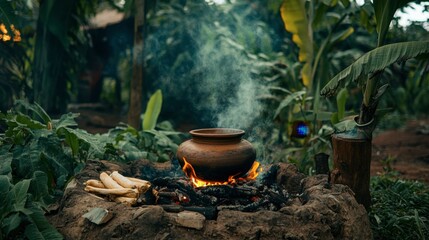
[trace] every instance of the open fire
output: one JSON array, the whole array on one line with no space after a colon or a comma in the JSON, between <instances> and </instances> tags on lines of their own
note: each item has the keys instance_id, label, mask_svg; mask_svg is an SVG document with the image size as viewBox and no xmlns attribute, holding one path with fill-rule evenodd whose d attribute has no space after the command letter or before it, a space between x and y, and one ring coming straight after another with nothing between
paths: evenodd
<instances>
[{"instance_id":1,"label":"open fire","mask_svg":"<svg viewBox=\"0 0 429 240\"><path fill-rule=\"evenodd\" d=\"M197 188L202 187L221 185L232 185L236 184L241 181L247 181L256 179L259 174L262 170L262 167L261 167L259 162L255 161L245 177L237 177L237 175L229 176L227 181L220 182L216 181L208 181L198 178L194 169L192 165L183 158L184 164L182 168L182 169L185 174L191 181L193 186Z\"/></svg>"}]
</instances>

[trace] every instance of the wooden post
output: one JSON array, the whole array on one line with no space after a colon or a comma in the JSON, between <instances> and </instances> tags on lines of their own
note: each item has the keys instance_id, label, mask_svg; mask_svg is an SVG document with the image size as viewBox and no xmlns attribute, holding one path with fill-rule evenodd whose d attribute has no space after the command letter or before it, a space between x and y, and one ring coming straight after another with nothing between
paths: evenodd
<instances>
[{"instance_id":1,"label":"wooden post","mask_svg":"<svg viewBox=\"0 0 429 240\"><path fill-rule=\"evenodd\" d=\"M316 174L329 174L329 155L328 155L324 153L319 153L315 155L315 164Z\"/></svg>"},{"instance_id":2,"label":"wooden post","mask_svg":"<svg viewBox=\"0 0 429 240\"><path fill-rule=\"evenodd\" d=\"M344 136L337 134L332 135L333 159L334 168L331 174L331 183L342 184L349 186L354 191L357 202L363 204L368 211L371 204L371 200L369 188L370 180L370 173L371 151L372 143L371 139L365 139L345 138Z\"/></svg>"},{"instance_id":3,"label":"wooden post","mask_svg":"<svg viewBox=\"0 0 429 240\"><path fill-rule=\"evenodd\" d=\"M142 112L142 101L143 69L143 29L145 21L144 16L145 8L145 0L135 0L135 8L136 8L134 32L133 62L133 72L130 87L130 102L128 114L128 124L133 127L137 129L141 128L141 123L140 116Z\"/></svg>"}]
</instances>

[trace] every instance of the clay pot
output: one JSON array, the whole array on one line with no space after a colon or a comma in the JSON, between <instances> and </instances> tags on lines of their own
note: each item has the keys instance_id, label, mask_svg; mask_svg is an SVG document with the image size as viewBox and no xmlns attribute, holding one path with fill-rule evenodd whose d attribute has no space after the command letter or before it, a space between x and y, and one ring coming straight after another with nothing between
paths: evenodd
<instances>
[{"instance_id":1,"label":"clay pot","mask_svg":"<svg viewBox=\"0 0 429 240\"><path fill-rule=\"evenodd\" d=\"M181 144L178 149L177 154L178 160L183 168L184 163L183 158L192 165L198 178L208 181L227 181L229 176L233 176L240 177L246 174L253 164L256 157L256 153L251 143L241 138L246 133L242 130L225 128L209 128L205 129L200 129L189 131L193 138L186 141Z\"/></svg>"}]
</instances>

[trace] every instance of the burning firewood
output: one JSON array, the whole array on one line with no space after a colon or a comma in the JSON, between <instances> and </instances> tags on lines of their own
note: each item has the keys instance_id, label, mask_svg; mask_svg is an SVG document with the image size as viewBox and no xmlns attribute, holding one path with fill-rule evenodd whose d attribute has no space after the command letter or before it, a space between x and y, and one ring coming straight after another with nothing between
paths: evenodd
<instances>
[{"instance_id":1,"label":"burning firewood","mask_svg":"<svg viewBox=\"0 0 429 240\"><path fill-rule=\"evenodd\" d=\"M110 199L116 202L120 203L124 203L131 206L140 203L140 204L144 203L148 204L149 203L154 204L157 200L157 191L152 188L150 182L136 178L132 178L126 177L122 175L116 171L113 171L110 175L103 171L100 175L100 180L91 179L86 181L84 184L86 186L84 190L88 192L93 193L99 195L106 196Z\"/></svg>"}]
</instances>

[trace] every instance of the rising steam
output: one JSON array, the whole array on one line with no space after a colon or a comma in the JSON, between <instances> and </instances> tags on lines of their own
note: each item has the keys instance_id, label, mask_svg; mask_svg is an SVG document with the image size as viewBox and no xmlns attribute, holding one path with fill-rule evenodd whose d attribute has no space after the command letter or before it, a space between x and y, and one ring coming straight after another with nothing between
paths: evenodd
<instances>
[{"instance_id":1,"label":"rising steam","mask_svg":"<svg viewBox=\"0 0 429 240\"><path fill-rule=\"evenodd\" d=\"M201 102L197 103L195 107L198 109L208 109L211 114L211 124L215 127L222 127L248 129L259 115L262 107L257 98L263 87L251 74L252 66L251 62L246 55L244 49L234 41L234 37L232 33L230 36L221 36L217 38L214 47L205 43L208 41L200 36L195 36L195 41L200 44L196 65L200 67L200 71L203 73L197 84L200 93L205 96L205 103Z\"/></svg>"},{"instance_id":2,"label":"rising steam","mask_svg":"<svg viewBox=\"0 0 429 240\"><path fill-rule=\"evenodd\" d=\"M232 17L228 20L224 18L217 18L213 21L206 20L210 14L201 13L202 17L198 20L196 16L192 14L183 16L180 26L184 26L180 37L185 36L186 40L182 40L181 45L165 46L165 42L170 41L168 37L169 31L178 31L177 29L171 30L166 30L159 26L150 35L146 42L146 49L154 49L154 52L146 52L146 56L151 55L155 56L153 62L146 64L150 66L157 64L157 71L164 74L158 77L156 87L161 87L165 97L170 98L166 103L177 104L172 113L178 116L197 117L203 121L204 127L221 127L238 128L246 130L251 127L260 114L262 109L261 103L256 99L261 93L263 86L251 73L253 61L249 57L246 46L240 45L239 42L248 41L247 36L257 38L256 26L250 21L235 21ZM161 54L163 49L169 49L166 51L177 51L175 57L166 58L167 63L155 58ZM176 62L169 62L174 58ZM241 40L237 40L239 35ZM182 47L184 42L186 46Z\"/></svg>"}]
</instances>

